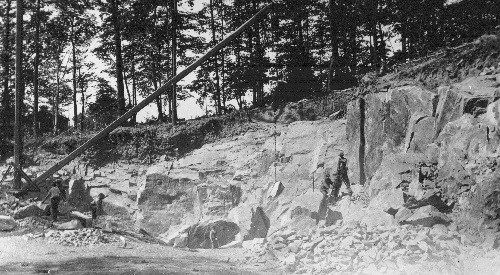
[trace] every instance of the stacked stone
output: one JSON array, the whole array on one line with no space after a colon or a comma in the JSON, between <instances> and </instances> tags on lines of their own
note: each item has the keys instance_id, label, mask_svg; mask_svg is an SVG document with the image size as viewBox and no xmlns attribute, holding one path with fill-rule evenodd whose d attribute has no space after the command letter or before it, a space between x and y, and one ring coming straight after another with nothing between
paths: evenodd
<instances>
[{"instance_id":1,"label":"stacked stone","mask_svg":"<svg viewBox=\"0 0 500 275\"><path fill-rule=\"evenodd\" d=\"M108 243L118 241L114 239L116 238L111 238L103 233L101 230L86 228L85 229L75 230L70 230L60 231L50 230L45 233L35 234L30 234L24 235L29 239L40 237L47 239L48 243L59 244L69 246L73 246L78 247L83 246L100 245Z\"/></svg>"},{"instance_id":2,"label":"stacked stone","mask_svg":"<svg viewBox=\"0 0 500 275\"><path fill-rule=\"evenodd\" d=\"M56 243L64 245L73 246L79 246L98 245L108 243L113 241L100 230L87 228L85 229L76 230L58 231L49 231L45 236L48 240L49 243Z\"/></svg>"},{"instance_id":3,"label":"stacked stone","mask_svg":"<svg viewBox=\"0 0 500 275\"><path fill-rule=\"evenodd\" d=\"M46 229L50 228L52 222L39 217L33 216L32 217L28 217L18 220L17 221L20 227L31 229Z\"/></svg>"}]
</instances>

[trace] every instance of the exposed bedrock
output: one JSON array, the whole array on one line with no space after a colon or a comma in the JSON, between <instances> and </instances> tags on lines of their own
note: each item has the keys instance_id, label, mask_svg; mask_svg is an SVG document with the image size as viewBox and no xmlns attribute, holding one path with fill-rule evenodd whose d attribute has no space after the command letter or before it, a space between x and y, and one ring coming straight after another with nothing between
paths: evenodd
<instances>
[{"instance_id":1,"label":"exposed bedrock","mask_svg":"<svg viewBox=\"0 0 500 275\"><path fill-rule=\"evenodd\" d=\"M363 106L359 105L360 100L351 102L347 115L347 125L348 151L355 171L361 171L364 175L354 175L355 179L366 177L368 194L371 199L370 206L397 215L398 210L409 211L405 206L412 205L417 209L430 204L441 212L448 212L455 207L464 216L463 221L482 224L491 227L495 224L497 204L495 190L499 187L492 183L499 177L496 173L500 137L498 132L500 119L499 97L500 91L494 78L483 76L466 79L451 86L439 87L436 92L413 86L400 87L383 92L371 93L364 96ZM439 218L431 218L433 222L446 220Z\"/></svg>"}]
</instances>

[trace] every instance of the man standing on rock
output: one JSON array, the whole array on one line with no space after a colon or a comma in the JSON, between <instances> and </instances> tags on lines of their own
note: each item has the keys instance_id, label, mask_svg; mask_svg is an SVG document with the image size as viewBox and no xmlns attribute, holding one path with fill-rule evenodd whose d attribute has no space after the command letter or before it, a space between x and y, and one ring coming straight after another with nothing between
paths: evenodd
<instances>
[{"instance_id":1,"label":"man standing on rock","mask_svg":"<svg viewBox=\"0 0 500 275\"><path fill-rule=\"evenodd\" d=\"M353 192L350 186L349 177L348 179L347 170L347 160L344 156L344 152L340 152L339 157L337 171L337 177L338 189L340 189L342 182L344 182L348 191L349 195L351 196ZM335 190L337 195L339 191L340 190Z\"/></svg>"},{"instance_id":2,"label":"man standing on rock","mask_svg":"<svg viewBox=\"0 0 500 275\"><path fill-rule=\"evenodd\" d=\"M61 199L60 193L61 193L58 187L57 188L58 183L53 181L51 189L50 188L47 195L42 201L42 205L50 196L51 214L52 218L55 223L57 220L59 203Z\"/></svg>"}]
</instances>

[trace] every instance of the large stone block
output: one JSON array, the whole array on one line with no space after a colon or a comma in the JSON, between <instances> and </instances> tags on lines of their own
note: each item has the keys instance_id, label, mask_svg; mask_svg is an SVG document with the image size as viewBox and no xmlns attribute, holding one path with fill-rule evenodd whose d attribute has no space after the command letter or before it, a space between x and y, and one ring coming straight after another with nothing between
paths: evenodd
<instances>
[{"instance_id":1,"label":"large stone block","mask_svg":"<svg viewBox=\"0 0 500 275\"><path fill-rule=\"evenodd\" d=\"M68 203L76 210L81 212L85 212L90 210L90 204L92 200L90 193L90 188L88 188L83 179L73 179L69 181L68 198Z\"/></svg>"},{"instance_id":2,"label":"large stone block","mask_svg":"<svg viewBox=\"0 0 500 275\"><path fill-rule=\"evenodd\" d=\"M17 224L12 217L8 216L0 216L0 231L10 231L16 228L17 226Z\"/></svg>"},{"instance_id":3,"label":"large stone block","mask_svg":"<svg viewBox=\"0 0 500 275\"><path fill-rule=\"evenodd\" d=\"M18 209L14 212L14 216L13 214L14 219L22 219L27 217L36 216L41 216L45 215L45 211L36 205L34 204L32 204Z\"/></svg>"},{"instance_id":4,"label":"large stone block","mask_svg":"<svg viewBox=\"0 0 500 275\"><path fill-rule=\"evenodd\" d=\"M416 209L413 215L406 219L403 223L408 223L414 225L421 225L427 227L431 227L436 224L442 224L447 225L451 223L451 219L444 214L440 212L437 208L431 205L429 205Z\"/></svg>"},{"instance_id":5,"label":"large stone block","mask_svg":"<svg viewBox=\"0 0 500 275\"><path fill-rule=\"evenodd\" d=\"M220 247L229 243L235 241L235 236L240 232L239 227L235 223L222 220L218 220L212 222L194 225L189 228L188 231L187 247L192 248L211 248L210 231L212 227L215 229L218 242L217 246Z\"/></svg>"}]
</instances>

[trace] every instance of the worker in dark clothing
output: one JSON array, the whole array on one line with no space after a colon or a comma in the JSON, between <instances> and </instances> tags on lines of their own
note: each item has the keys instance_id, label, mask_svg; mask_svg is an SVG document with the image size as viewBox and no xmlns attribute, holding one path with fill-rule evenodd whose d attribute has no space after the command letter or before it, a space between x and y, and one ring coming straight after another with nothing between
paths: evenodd
<instances>
[{"instance_id":1,"label":"worker in dark clothing","mask_svg":"<svg viewBox=\"0 0 500 275\"><path fill-rule=\"evenodd\" d=\"M214 226L211 226L210 233L209 231L209 236L211 243L212 250L213 249L218 248L219 244L218 242L217 233Z\"/></svg>"},{"instance_id":2,"label":"worker in dark clothing","mask_svg":"<svg viewBox=\"0 0 500 275\"><path fill-rule=\"evenodd\" d=\"M103 215L104 211L103 210L103 200L108 196L106 196L102 193L101 193L97 196L97 200L93 200L91 203L92 223L94 228L95 226L96 228L97 221L99 216Z\"/></svg>"},{"instance_id":3,"label":"worker in dark clothing","mask_svg":"<svg viewBox=\"0 0 500 275\"><path fill-rule=\"evenodd\" d=\"M58 183L53 181L51 189L49 189L47 196L43 199L42 204L50 197L51 213L52 218L54 222L57 221L59 203L61 199L60 193L61 193L58 187L57 188Z\"/></svg>"},{"instance_id":4,"label":"worker in dark clothing","mask_svg":"<svg viewBox=\"0 0 500 275\"><path fill-rule=\"evenodd\" d=\"M106 196L102 193L101 192L98 196L97 205L97 215L103 215L104 211L103 210L103 202L104 198L108 197Z\"/></svg>"},{"instance_id":5,"label":"worker in dark clothing","mask_svg":"<svg viewBox=\"0 0 500 275\"><path fill-rule=\"evenodd\" d=\"M344 182L348 191L350 196L352 195L353 191L352 191L347 173L347 160L344 156L344 154L342 151L339 155L338 165L337 170L337 176L338 188L340 189L342 182ZM338 193L338 190L336 190L336 193Z\"/></svg>"},{"instance_id":6,"label":"worker in dark clothing","mask_svg":"<svg viewBox=\"0 0 500 275\"><path fill-rule=\"evenodd\" d=\"M334 188L334 184L330 177L329 171L326 168L324 171L324 180L323 178L322 184L320 188L320 192L323 194L323 198L326 199L328 196L329 198L329 189L332 188L332 189Z\"/></svg>"}]
</instances>

